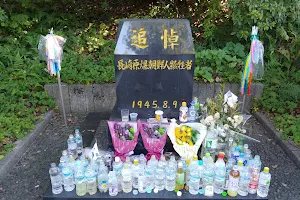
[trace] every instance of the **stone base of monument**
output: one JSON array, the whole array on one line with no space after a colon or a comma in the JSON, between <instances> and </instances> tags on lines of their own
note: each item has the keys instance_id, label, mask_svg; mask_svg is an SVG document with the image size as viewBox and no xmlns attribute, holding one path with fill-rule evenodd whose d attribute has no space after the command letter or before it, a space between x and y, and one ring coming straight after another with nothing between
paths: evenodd
<instances>
[{"instance_id":1,"label":"stone base of monument","mask_svg":"<svg viewBox=\"0 0 300 200\"><path fill-rule=\"evenodd\" d=\"M242 200L246 199L251 200L262 200L262 199L266 200L269 198L261 198L256 195L247 195L246 197L238 196L234 198L228 196L224 197L220 195L215 194L215 195L211 197L207 197L203 195L197 194L199 195L192 195L188 192L187 191L183 191L182 197L178 197L175 192L171 192L164 190L157 193L153 193L153 192L149 194L145 193L140 193L136 195L133 195L133 193L125 193L121 192L116 196L109 196L108 192L104 193L100 193L98 190L97 193L93 195L86 194L85 196L80 197L76 195L75 190L68 192L63 191L61 194L53 195L51 189L51 185L50 185L47 190L43 197L43 200L77 200L81 199L92 200L96 200L100 199L107 200L111 199L118 200L123 200L140 199L145 200L147 199L152 200L156 199L163 200L167 200L180 199L184 200L197 199L209 199L220 200L233 199L237 200L241 199Z\"/></svg>"}]
</instances>

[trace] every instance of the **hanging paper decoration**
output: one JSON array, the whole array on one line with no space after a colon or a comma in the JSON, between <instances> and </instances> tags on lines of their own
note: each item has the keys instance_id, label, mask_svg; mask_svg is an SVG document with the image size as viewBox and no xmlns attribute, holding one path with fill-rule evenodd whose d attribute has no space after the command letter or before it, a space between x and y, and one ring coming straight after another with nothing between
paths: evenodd
<instances>
[{"instance_id":1,"label":"hanging paper decoration","mask_svg":"<svg viewBox=\"0 0 300 200\"><path fill-rule=\"evenodd\" d=\"M258 28L255 26L253 26L252 29L251 42L251 46L250 51L246 58L244 68L242 75L241 84L241 93L243 96L246 92L247 95L251 95L251 90L252 80L255 79L260 79L263 77L264 69L263 57L264 49L263 44L258 39Z\"/></svg>"}]
</instances>

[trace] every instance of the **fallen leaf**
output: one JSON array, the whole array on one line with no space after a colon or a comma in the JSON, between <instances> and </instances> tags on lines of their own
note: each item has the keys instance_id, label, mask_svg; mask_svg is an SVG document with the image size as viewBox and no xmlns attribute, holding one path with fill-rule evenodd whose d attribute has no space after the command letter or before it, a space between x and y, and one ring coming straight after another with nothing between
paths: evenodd
<instances>
[{"instance_id":1,"label":"fallen leaf","mask_svg":"<svg viewBox=\"0 0 300 200\"><path fill-rule=\"evenodd\" d=\"M274 169L278 167L278 165L272 165L272 169L273 167Z\"/></svg>"}]
</instances>

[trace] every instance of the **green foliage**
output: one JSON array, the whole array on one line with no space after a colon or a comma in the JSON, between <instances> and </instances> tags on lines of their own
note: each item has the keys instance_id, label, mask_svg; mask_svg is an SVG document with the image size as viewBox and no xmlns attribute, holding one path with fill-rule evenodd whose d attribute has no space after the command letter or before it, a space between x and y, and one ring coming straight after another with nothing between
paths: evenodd
<instances>
[{"instance_id":1,"label":"green foliage","mask_svg":"<svg viewBox=\"0 0 300 200\"><path fill-rule=\"evenodd\" d=\"M300 131L299 133L300 125L300 119L299 115L295 117L291 115L287 114L282 114L284 115L275 115L275 117L273 117L273 119L278 130L283 133L282 138L287 140L288 139L293 140L297 146L300 146Z\"/></svg>"},{"instance_id":2,"label":"green foliage","mask_svg":"<svg viewBox=\"0 0 300 200\"><path fill-rule=\"evenodd\" d=\"M243 65L243 60L245 56L245 50L244 46L239 43L235 44L229 41L223 49L207 49L201 50L196 53L196 66L194 75L196 80L202 80L210 82L215 82L213 81L222 82L235 82L233 83L239 82Z\"/></svg>"}]
</instances>

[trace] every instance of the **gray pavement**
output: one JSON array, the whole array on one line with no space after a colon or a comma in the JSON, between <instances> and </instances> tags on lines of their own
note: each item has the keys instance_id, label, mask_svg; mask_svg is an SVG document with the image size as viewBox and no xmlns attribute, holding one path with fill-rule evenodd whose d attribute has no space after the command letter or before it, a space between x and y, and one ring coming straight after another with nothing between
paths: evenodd
<instances>
[{"instance_id":1,"label":"gray pavement","mask_svg":"<svg viewBox=\"0 0 300 200\"><path fill-rule=\"evenodd\" d=\"M34 143L23 155L22 157L9 174L4 179L0 180L0 185L3 189L0 193L0 199L3 200L16 200L14 199L34 200L42 199L43 194L49 185L49 178L48 171L50 163L58 161L62 150L66 148L66 140L69 134L73 132L75 128L79 126L83 121L85 116L83 115L74 116L69 119L73 122L68 128L64 128L63 123L63 119L55 114L52 121L40 135ZM286 155L265 130L256 120L252 119L249 123L249 134L253 137L261 141L261 143L250 143L250 148L255 154L259 154L262 159L262 166L270 166L270 171L272 175L271 186L269 195L269 199L292 200L300 200L300 171ZM104 149L107 147L107 128L106 121L102 121L96 131L96 138L98 142L99 148Z\"/></svg>"}]
</instances>

